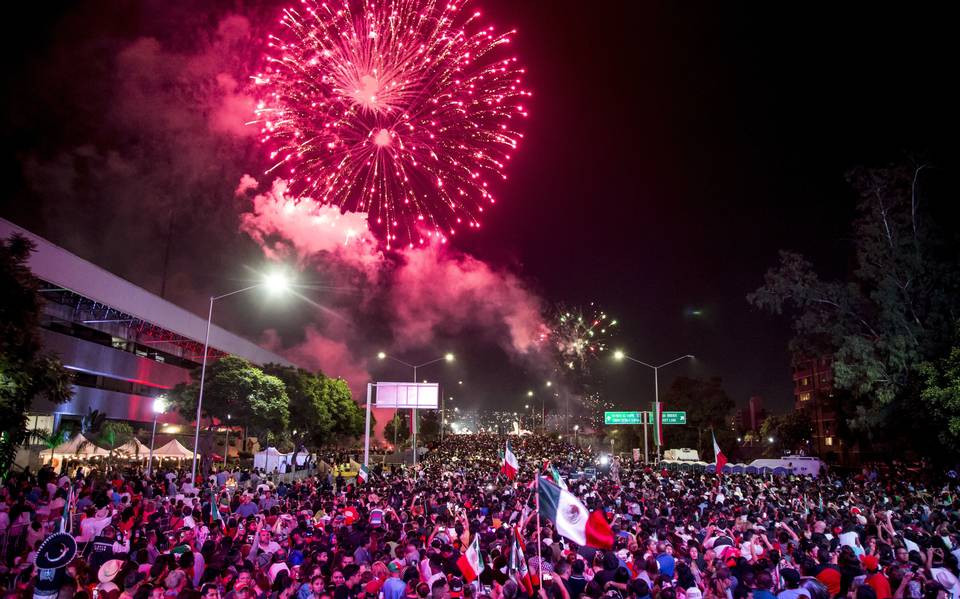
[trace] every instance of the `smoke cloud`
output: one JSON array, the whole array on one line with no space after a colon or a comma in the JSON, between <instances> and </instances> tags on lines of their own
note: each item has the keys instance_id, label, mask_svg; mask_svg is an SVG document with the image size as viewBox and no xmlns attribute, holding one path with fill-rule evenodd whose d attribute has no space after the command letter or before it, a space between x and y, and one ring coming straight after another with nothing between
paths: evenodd
<instances>
[{"instance_id":1,"label":"smoke cloud","mask_svg":"<svg viewBox=\"0 0 960 599\"><path fill-rule=\"evenodd\" d=\"M279 260L294 257L302 264L321 255L332 258L373 278L384 260L377 248L377 243L368 226L366 213L342 212L335 206L322 205L309 198L290 197L287 192L287 182L277 178L269 191L254 197L252 210L241 215L240 229L258 243L269 258ZM236 190L241 194L257 187L256 179L244 174Z\"/></svg>"}]
</instances>

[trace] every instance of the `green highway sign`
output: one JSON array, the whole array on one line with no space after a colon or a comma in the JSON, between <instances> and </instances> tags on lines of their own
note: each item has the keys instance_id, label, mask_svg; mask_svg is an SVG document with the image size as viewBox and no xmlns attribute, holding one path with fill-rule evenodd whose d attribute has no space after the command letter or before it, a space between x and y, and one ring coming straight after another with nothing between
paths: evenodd
<instances>
[{"instance_id":1,"label":"green highway sign","mask_svg":"<svg viewBox=\"0 0 960 599\"><path fill-rule=\"evenodd\" d=\"M608 411L604 413L604 424L629 425L642 424L641 415L643 413L636 411Z\"/></svg>"},{"instance_id":2,"label":"green highway sign","mask_svg":"<svg viewBox=\"0 0 960 599\"><path fill-rule=\"evenodd\" d=\"M644 424L644 419L648 422L652 422L652 417L651 412L627 411L608 411L604 413L604 424L611 425L637 425ZM662 411L662 423L665 425L684 425L687 423L685 411Z\"/></svg>"},{"instance_id":3,"label":"green highway sign","mask_svg":"<svg viewBox=\"0 0 960 599\"><path fill-rule=\"evenodd\" d=\"M686 425L686 411L662 411L662 423L665 425Z\"/></svg>"}]
</instances>

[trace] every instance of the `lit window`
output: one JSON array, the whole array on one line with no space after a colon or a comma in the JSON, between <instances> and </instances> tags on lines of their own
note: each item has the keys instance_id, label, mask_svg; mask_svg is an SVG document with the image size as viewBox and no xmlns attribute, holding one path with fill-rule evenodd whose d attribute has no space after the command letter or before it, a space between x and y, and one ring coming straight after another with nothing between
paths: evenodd
<instances>
[{"instance_id":1,"label":"lit window","mask_svg":"<svg viewBox=\"0 0 960 599\"><path fill-rule=\"evenodd\" d=\"M801 402L805 402L810 400L811 398L811 393L809 392L804 392L799 395L799 398Z\"/></svg>"},{"instance_id":2,"label":"lit window","mask_svg":"<svg viewBox=\"0 0 960 599\"><path fill-rule=\"evenodd\" d=\"M826 446L832 446L833 444L833 437L831 436L827 436L824 441Z\"/></svg>"},{"instance_id":3,"label":"lit window","mask_svg":"<svg viewBox=\"0 0 960 599\"><path fill-rule=\"evenodd\" d=\"M801 386L805 386L804 387L809 385L809 378L805 377L804 377L801 382Z\"/></svg>"}]
</instances>

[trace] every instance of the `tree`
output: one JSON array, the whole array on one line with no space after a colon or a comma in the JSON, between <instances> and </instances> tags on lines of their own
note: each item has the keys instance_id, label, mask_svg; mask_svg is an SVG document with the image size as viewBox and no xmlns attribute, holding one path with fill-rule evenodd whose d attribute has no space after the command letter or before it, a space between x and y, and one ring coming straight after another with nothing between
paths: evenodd
<instances>
[{"instance_id":1,"label":"tree","mask_svg":"<svg viewBox=\"0 0 960 599\"><path fill-rule=\"evenodd\" d=\"M50 458L52 463L54 455L54 451L57 447L66 442L70 439L70 432L67 430L55 430L51 432L44 430L38 430L32 434L33 438L46 448L50 450Z\"/></svg>"},{"instance_id":2,"label":"tree","mask_svg":"<svg viewBox=\"0 0 960 599\"><path fill-rule=\"evenodd\" d=\"M117 421L108 421L103 424L98 440L101 444L106 446L110 450L111 458L116 448L121 446L129 441L133 438L133 429L129 423Z\"/></svg>"},{"instance_id":3,"label":"tree","mask_svg":"<svg viewBox=\"0 0 960 599\"><path fill-rule=\"evenodd\" d=\"M952 346L954 321L960 312L960 271L956 266L960 237L954 224L956 207L952 197L938 201L935 181L925 187L927 166L916 168L858 169L847 177L859 196L853 231L852 269L846 276L834 281L821 280L808 260L797 253L781 251L779 266L767 272L762 286L746 297L751 304L775 315L790 313L794 331L791 348L795 355L833 355L834 387L848 393L857 406L851 424L863 431L883 426L884 418L895 412L918 416L916 409L896 410L892 403L918 406L922 364L947 357ZM906 428L901 420L890 427L897 434ZM940 395L930 393L930 402Z\"/></svg>"},{"instance_id":4,"label":"tree","mask_svg":"<svg viewBox=\"0 0 960 599\"><path fill-rule=\"evenodd\" d=\"M774 454L794 453L809 450L809 441L813 434L813 423L808 415L800 411L796 411L783 415L770 415L763 422L760 429L760 441L765 449L765 453ZM773 439L772 444L769 439Z\"/></svg>"},{"instance_id":5,"label":"tree","mask_svg":"<svg viewBox=\"0 0 960 599\"><path fill-rule=\"evenodd\" d=\"M353 399L349 387L344 379L340 378L332 379L324 376L322 380L325 400L331 407L331 412L334 421L332 430L333 434L349 437L356 437L364 434L365 424L365 410L361 409Z\"/></svg>"},{"instance_id":6,"label":"tree","mask_svg":"<svg viewBox=\"0 0 960 599\"><path fill-rule=\"evenodd\" d=\"M920 373L923 380L923 387L921 391L921 398L930 411L930 415L943 424L939 434L940 442L955 452L960 452L960 347L953 347L947 357L935 362L926 362L920 366Z\"/></svg>"},{"instance_id":7,"label":"tree","mask_svg":"<svg viewBox=\"0 0 960 599\"><path fill-rule=\"evenodd\" d=\"M212 427L215 419L226 422L228 413L232 420L246 426L254 434L269 443L276 444L285 438L290 422L289 400L284 382L275 376L268 375L245 359L234 356L226 356L208 365L203 399L202 416L209 419ZM170 395L171 401L186 420L193 421L196 416L200 372L197 368L192 374L193 383L177 385Z\"/></svg>"},{"instance_id":8,"label":"tree","mask_svg":"<svg viewBox=\"0 0 960 599\"><path fill-rule=\"evenodd\" d=\"M324 375L315 374L303 369L276 364L266 364L263 369L265 373L275 376L284 383L286 393L289 399L290 423L304 433L298 437L317 446L324 444L333 430L334 422L333 412L335 407L330 401L329 393L325 393Z\"/></svg>"},{"instance_id":9,"label":"tree","mask_svg":"<svg viewBox=\"0 0 960 599\"><path fill-rule=\"evenodd\" d=\"M681 376L677 377L663 396L664 409L686 411L687 415L687 425L668 426L665 435L671 447L696 447L702 458L712 456L711 430L725 446L731 446L732 432L728 431L728 423L735 404L723 388L721 377L713 377L704 379Z\"/></svg>"},{"instance_id":10,"label":"tree","mask_svg":"<svg viewBox=\"0 0 960 599\"><path fill-rule=\"evenodd\" d=\"M35 247L31 241L20 235L15 235L7 240L0 240L0 334L0 413L4 414L0 428L0 472L8 473L18 447L28 439L27 414L33 399L45 399L56 404L66 402L72 395L72 377L53 354L43 352L39 331L42 300L39 293L39 283L27 266L27 259Z\"/></svg>"},{"instance_id":11,"label":"tree","mask_svg":"<svg viewBox=\"0 0 960 599\"><path fill-rule=\"evenodd\" d=\"M409 423L409 413L405 410L396 412L393 418L388 421L384 429L385 440L396 447L401 446L406 443L411 434Z\"/></svg>"},{"instance_id":12,"label":"tree","mask_svg":"<svg viewBox=\"0 0 960 599\"><path fill-rule=\"evenodd\" d=\"M440 411L436 410L426 410L419 412L418 427L418 444L423 443L431 443L439 440L440 434Z\"/></svg>"}]
</instances>

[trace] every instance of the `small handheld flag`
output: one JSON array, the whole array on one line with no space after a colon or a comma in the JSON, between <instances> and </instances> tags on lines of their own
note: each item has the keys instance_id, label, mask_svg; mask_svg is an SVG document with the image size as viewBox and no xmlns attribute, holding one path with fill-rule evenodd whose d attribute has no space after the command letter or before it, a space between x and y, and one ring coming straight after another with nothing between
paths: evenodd
<instances>
[{"instance_id":1,"label":"small handheld flag","mask_svg":"<svg viewBox=\"0 0 960 599\"><path fill-rule=\"evenodd\" d=\"M711 433L713 441L713 445L715 454L716 472L719 476L722 472L723 468L728 461L726 457L721 450L716 440L715 436L712 431Z\"/></svg>"},{"instance_id":2,"label":"small handheld flag","mask_svg":"<svg viewBox=\"0 0 960 599\"><path fill-rule=\"evenodd\" d=\"M519 467L518 461L511 448L509 440L507 440L503 457L503 461L500 472L506 476L510 480L515 480Z\"/></svg>"}]
</instances>

